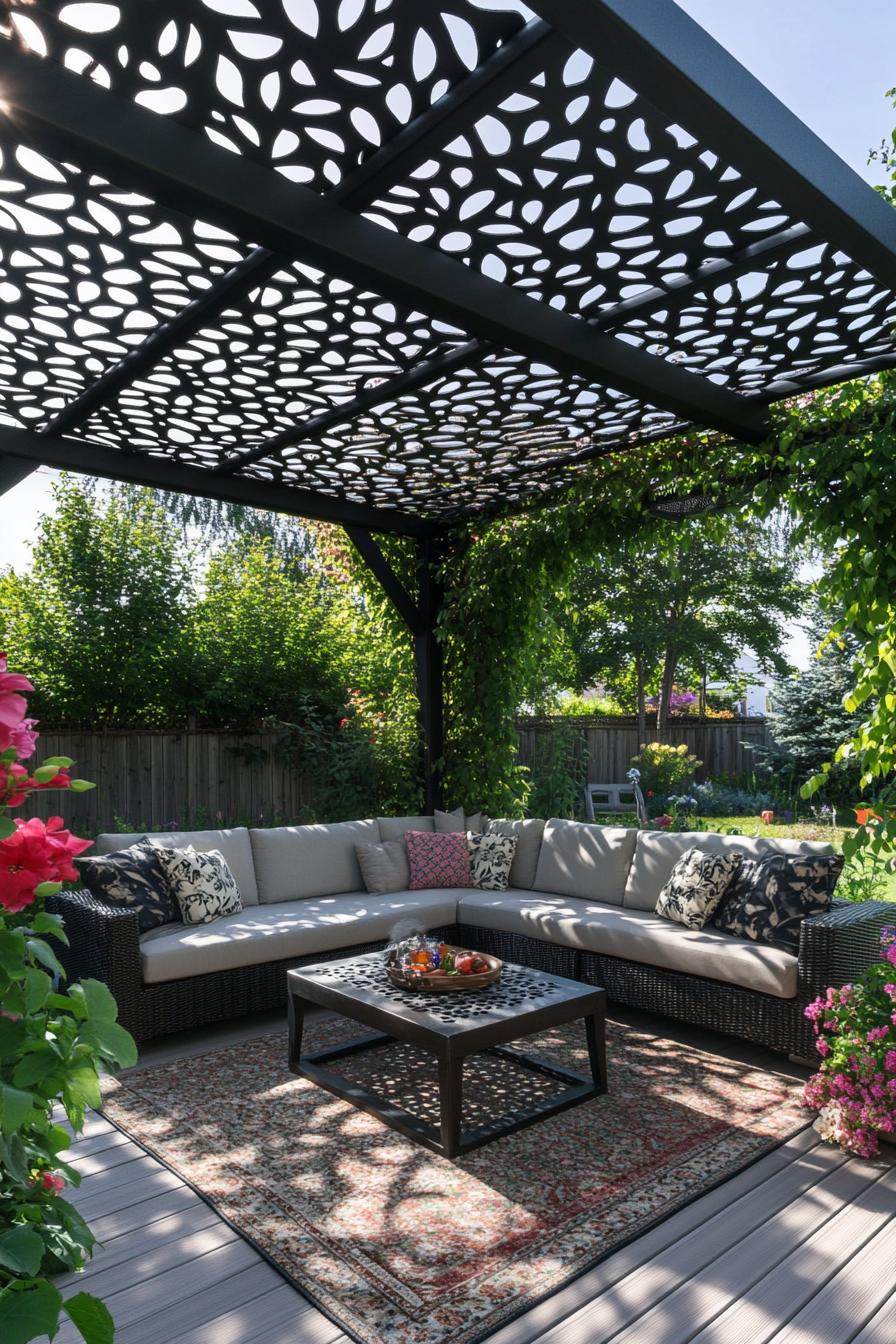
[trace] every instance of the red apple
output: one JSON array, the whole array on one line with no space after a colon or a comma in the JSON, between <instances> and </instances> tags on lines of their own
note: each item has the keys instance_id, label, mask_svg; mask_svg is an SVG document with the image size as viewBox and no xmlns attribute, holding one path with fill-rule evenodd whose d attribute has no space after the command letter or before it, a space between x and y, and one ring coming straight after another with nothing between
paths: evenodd
<instances>
[{"instance_id":1,"label":"red apple","mask_svg":"<svg viewBox=\"0 0 896 1344\"><path fill-rule=\"evenodd\" d=\"M474 958L472 954L467 953L455 957L455 968L459 974L466 975L471 974L473 970Z\"/></svg>"}]
</instances>

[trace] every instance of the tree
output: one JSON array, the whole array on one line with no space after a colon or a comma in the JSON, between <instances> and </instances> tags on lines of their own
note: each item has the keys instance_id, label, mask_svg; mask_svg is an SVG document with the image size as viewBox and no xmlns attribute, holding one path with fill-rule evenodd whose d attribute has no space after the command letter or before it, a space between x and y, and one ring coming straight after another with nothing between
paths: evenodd
<instances>
[{"instance_id":1,"label":"tree","mask_svg":"<svg viewBox=\"0 0 896 1344\"><path fill-rule=\"evenodd\" d=\"M860 716L845 709L844 701L854 686L855 641L847 638L826 639L833 620L816 602L805 627L814 648L819 651L808 668L781 681L775 686L769 720L774 746L759 753L766 768L789 777L792 786L800 786L830 762L839 746L854 736ZM831 802L854 803L859 799L858 764L848 760L834 765L826 777L825 792Z\"/></svg>"},{"instance_id":2,"label":"tree","mask_svg":"<svg viewBox=\"0 0 896 1344\"><path fill-rule=\"evenodd\" d=\"M577 690L601 677L634 699L642 740L646 732L645 697L650 690L658 690L657 737L663 735L675 682L681 677L701 685L707 680L732 680L738 659L747 647L753 652L761 669L783 675L788 666L780 651L786 619L800 614L803 591L795 579L793 558L772 533L731 518L710 517L692 518L673 528L668 523L639 531L621 543L617 551L577 565L571 584L570 623L576 656L575 683Z\"/></svg>"},{"instance_id":3,"label":"tree","mask_svg":"<svg viewBox=\"0 0 896 1344\"><path fill-rule=\"evenodd\" d=\"M62 478L53 487L55 510L38 521L31 573L17 574L8 569L0 577L0 621L5 649L21 669L41 687L33 703L40 719L75 725L127 725L177 722L188 706L191 694L191 660L183 639L193 557L178 530L144 492L124 500L113 490L102 494L95 483Z\"/></svg>"}]
</instances>

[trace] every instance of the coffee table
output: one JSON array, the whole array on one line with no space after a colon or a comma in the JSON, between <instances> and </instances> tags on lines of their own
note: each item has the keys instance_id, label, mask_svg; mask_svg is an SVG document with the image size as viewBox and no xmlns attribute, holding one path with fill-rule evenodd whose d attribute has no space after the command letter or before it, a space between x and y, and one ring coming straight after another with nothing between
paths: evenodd
<instances>
[{"instance_id":1,"label":"coffee table","mask_svg":"<svg viewBox=\"0 0 896 1344\"><path fill-rule=\"evenodd\" d=\"M302 967L288 972L289 1064L293 1072L307 1078L440 1155L451 1158L606 1092L605 1012L606 991L555 975L507 963L497 984L468 992L437 994L395 988L388 978L380 952ZM438 1128L326 1067L332 1061L396 1040L412 1043L436 1058L438 1066L440 1123ZM464 1059L481 1051L505 1056L533 1072L567 1084L551 1097L536 1099L498 1119L461 1132ZM580 1018L585 1020L591 1077L504 1047L507 1043ZM375 1031L349 1043L302 1055L303 1018L309 1004L329 1008Z\"/></svg>"}]
</instances>

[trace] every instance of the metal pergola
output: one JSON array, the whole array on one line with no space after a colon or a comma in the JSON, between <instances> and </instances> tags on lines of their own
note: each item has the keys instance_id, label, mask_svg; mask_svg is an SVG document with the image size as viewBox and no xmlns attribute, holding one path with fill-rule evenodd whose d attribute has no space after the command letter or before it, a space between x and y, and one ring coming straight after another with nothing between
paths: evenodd
<instances>
[{"instance_id":1,"label":"metal pergola","mask_svg":"<svg viewBox=\"0 0 896 1344\"><path fill-rule=\"evenodd\" d=\"M441 599L431 561L449 525L546 501L597 458L696 425L751 444L767 437L771 402L896 365L896 213L671 0L234 0L122 0L118 3L0 0L0 491L42 464L341 523L413 632L431 804L437 799L442 737L441 658L435 632ZM417 542L419 587L412 595L390 567L375 534L402 533Z\"/></svg>"}]
</instances>

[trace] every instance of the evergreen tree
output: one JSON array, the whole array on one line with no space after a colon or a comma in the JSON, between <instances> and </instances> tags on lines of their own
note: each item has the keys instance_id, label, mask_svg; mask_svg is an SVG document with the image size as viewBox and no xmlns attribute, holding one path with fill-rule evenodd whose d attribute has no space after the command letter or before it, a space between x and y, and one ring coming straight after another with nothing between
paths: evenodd
<instances>
[{"instance_id":1,"label":"evergreen tree","mask_svg":"<svg viewBox=\"0 0 896 1344\"><path fill-rule=\"evenodd\" d=\"M858 715L847 711L843 706L844 697L853 689L855 678L852 669L854 650L848 643L832 640L813 659L809 667L778 683L773 691L773 706L768 716L774 746L762 752L763 764L788 791L797 789L831 760L837 747L854 737ZM832 766L823 795L832 803L855 803L858 798L859 766L842 763ZM804 627L815 650L820 648L833 622L816 603Z\"/></svg>"}]
</instances>

